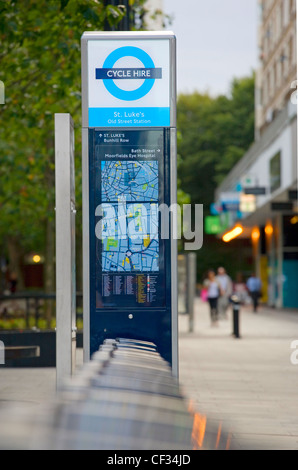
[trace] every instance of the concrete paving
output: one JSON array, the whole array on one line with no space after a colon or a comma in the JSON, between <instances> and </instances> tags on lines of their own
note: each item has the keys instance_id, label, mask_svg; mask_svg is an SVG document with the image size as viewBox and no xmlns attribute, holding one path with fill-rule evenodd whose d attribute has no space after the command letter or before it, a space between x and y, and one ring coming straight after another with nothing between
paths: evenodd
<instances>
[{"instance_id":1,"label":"concrete paving","mask_svg":"<svg viewBox=\"0 0 298 470\"><path fill-rule=\"evenodd\" d=\"M253 314L250 307L243 307L240 313L240 326L241 340L231 336L232 329L231 312L228 320L220 320L218 327L211 327L208 306L199 299L196 299L194 325L194 331L189 333L189 320L187 315L179 315L179 359L180 381L182 389L189 400L193 413L198 415L205 428L221 429L229 435L229 447L233 449L281 449L298 450L298 365L291 364L291 342L298 339L298 311L276 311L262 307L257 314ZM5 409L7 415L11 409L14 414L19 409L32 409L35 413L45 404L55 399L55 368L32 369L14 368L0 368L0 412ZM82 363L82 350L77 350L77 364L78 370ZM199 447L204 448L204 432L199 431Z\"/></svg>"},{"instance_id":2,"label":"concrete paving","mask_svg":"<svg viewBox=\"0 0 298 470\"><path fill-rule=\"evenodd\" d=\"M291 364L291 342L298 339L298 311L277 311L266 308L260 308L257 314L253 314L250 307L242 307L240 314L240 328L241 340L231 336L232 330L231 312L229 312L229 319L220 321L218 327L211 327L208 306L197 298L195 308L194 331L190 333L188 316L180 316L179 334L180 366L180 380L186 395L192 399L194 408L207 417L207 422L222 425L231 435L231 448L236 449L298 449L298 365Z\"/></svg>"}]
</instances>

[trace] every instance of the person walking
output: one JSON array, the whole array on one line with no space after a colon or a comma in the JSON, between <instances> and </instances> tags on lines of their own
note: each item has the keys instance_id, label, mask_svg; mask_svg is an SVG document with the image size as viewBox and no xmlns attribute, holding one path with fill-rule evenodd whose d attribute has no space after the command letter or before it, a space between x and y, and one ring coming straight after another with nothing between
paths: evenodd
<instances>
[{"instance_id":1,"label":"person walking","mask_svg":"<svg viewBox=\"0 0 298 470\"><path fill-rule=\"evenodd\" d=\"M221 291L220 290L220 285L217 279L216 278L215 271L211 270L209 270L207 276L207 277L204 282L204 286L206 286L207 290L207 298L209 303L210 309L211 322L211 326L217 326L218 324L218 299L220 295Z\"/></svg>"},{"instance_id":2,"label":"person walking","mask_svg":"<svg viewBox=\"0 0 298 470\"><path fill-rule=\"evenodd\" d=\"M229 306L229 299L233 292L233 284L231 279L226 272L225 268L221 267L219 267L217 271L217 275L216 278L220 285L221 290L221 294L218 299L218 314L220 319L227 319L227 310Z\"/></svg>"},{"instance_id":3,"label":"person walking","mask_svg":"<svg viewBox=\"0 0 298 470\"><path fill-rule=\"evenodd\" d=\"M248 279L246 285L253 303L253 312L257 312L258 309L259 299L261 296L261 289L262 285L260 279L254 274L256 273L252 273L250 277Z\"/></svg>"}]
</instances>

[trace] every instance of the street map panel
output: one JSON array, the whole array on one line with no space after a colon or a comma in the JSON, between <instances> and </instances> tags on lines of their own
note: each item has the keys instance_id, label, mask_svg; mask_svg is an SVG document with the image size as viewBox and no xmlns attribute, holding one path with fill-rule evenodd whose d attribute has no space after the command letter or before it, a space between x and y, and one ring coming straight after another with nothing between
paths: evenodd
<instances>
[{"instance_id":1,"label":"street map panel","mask_svg":"<svg viewBox=\"0 0 298 470\"><path fill-rule=\"evenodd\" d=\"M101 161L102 202L104 213L102 237L103 248L102 253L102 271L107 272L159 272L158 208L159 189L158 184L158 160L146 160L132 161L128 160L108 161Z\"/></svg>"}]
</instances>

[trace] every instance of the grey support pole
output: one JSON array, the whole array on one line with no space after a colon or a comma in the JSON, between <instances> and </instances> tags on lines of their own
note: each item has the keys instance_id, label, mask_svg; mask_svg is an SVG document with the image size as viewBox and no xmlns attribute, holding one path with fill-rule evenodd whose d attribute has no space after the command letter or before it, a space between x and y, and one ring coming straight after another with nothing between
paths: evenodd
<instances>
[{"instance_id":1,"label":"grey support pole","mask_svg":"<svg viewBox=\"0 0 298 470\"><path fill-rule=\"evenodd\" d=\"M57 389L60 389L65 379L71 376L75 367L76 333L76 292L75 247L75 192L74 169L74 128L72 119L69 114L55 114L55 173L56 195L56 367Z\"/></svg>"},{"instance_id":2,"label":"grey support pole","mask_svg":"<svg viewBox=\"0 0 298 470\"><path fill-rule=\"evenodd\" d=\"M5 363L5 346L3 342L1 340L0 343L0 365L4 365Z\"/></svg>"},{"instance_id":3,"label":"grey support pole","mask_svg":"<svg viewBox=\"0 0 298 470\"><path fill-rule=\"evenodd\" d=\"M187 291L189 320L189 332L194 332L194 306L196 291L196 253L192 252L187 255Z\"/></svg>"}]
</instances>

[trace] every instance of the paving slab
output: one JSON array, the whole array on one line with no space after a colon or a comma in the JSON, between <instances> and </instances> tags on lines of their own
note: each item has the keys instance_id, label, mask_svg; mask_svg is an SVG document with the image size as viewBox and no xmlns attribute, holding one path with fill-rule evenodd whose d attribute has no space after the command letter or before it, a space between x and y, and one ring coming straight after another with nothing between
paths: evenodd
<instances>
[{"instance_id":1,"label":"paving slab","mask_svg":"<svg viewBox=\"0 0 298 470\"><path fill-rule=\"evenodd\" d=\"M298 424L298 366L291 364L291 342L298 338L298 310L278 310L261 307L256 315L249 306L242 307L240 313L240 339L235 339L232 335L232 311L228 315L228 319L220 321L218 327L211 327L208 305L196 298L194 324L194 331L189 333L189 320L187 315L179 315L179 373L184 392L192 400L196 410L207 417L207 421L218 422L231 433L231 448L236 449L283 449L298 450L297 432Z\"/></svg>"}]
</instances>

